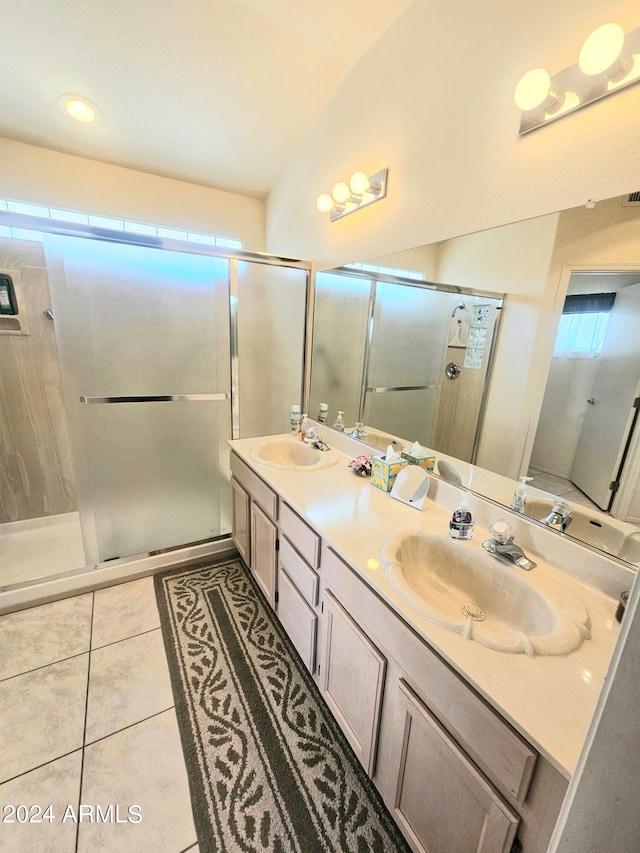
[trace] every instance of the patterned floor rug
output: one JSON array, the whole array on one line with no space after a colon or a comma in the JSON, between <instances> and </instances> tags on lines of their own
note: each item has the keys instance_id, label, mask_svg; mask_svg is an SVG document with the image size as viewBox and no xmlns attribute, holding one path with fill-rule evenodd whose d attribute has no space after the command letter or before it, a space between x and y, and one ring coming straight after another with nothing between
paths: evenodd
<instances>
[{"instance_id":1,"label":"patterned floor rug","mask_svg":"<svg viewBox=\"0 0 640 853\"><path fill-rule=\"evenodd\" d=\"M374 786L370 782L321 697L316 686L243 562L238 559L226 559L203 567L170 571L155 577L155 587L188 774L201 853L234 853L248 851L275 853L347 851L355 853L385 853L410 851Z\"/></svg>"}]
</instances>

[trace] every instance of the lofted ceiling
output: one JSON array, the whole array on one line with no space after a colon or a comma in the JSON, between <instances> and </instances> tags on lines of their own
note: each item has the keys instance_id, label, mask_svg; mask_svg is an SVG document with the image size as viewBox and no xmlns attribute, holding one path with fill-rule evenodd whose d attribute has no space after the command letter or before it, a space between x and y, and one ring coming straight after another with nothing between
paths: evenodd
<instances>
[{"instance_id":1,"label":"lofted ceiling","mask_svg":"<svg viewBox=\"0 0 640 853\"><path fill-rule=\"evenodd\" d=\"M256 197L264 197L301 142L309 132L354 64L413 0L16 0L0 0L2 25L0 67L0 136L97 160ZM79 125L64 115L59 102L64 94L80 94L99 106L100 118L94 125Z\"/></svg>"}]
</instances>

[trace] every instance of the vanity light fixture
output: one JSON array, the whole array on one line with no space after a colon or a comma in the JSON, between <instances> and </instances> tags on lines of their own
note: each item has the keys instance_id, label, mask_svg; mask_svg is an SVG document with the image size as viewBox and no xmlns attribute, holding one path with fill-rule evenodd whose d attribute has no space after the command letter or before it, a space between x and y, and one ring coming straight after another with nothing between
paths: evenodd
<instances>
[{"instance_id":1,"label":"vanity light fixture","mask_svg":"<svg viewBox=\"0 0 640 853\"><path fill-rule=\"evenodd\" d=\"M62 106L66 114L75 120L81 123L88 124L93 123L98 118L98 111L97 107L85 98L74 95L65 95L61 100Z\"/></svg>"},{"instance_id":2,"label":"vanity light fixture","mask_svg":"<svg viewBox=\"0 0 640 853\"><path fill-rule=\"evenodd\" d=\"M384 198L387 191L388 170L384 169L370 176L360 170L352 175L348 184L342 181L335 184L331 194L323 193L317 197L316 206L321 213L329 213L330 220L334 221Z\"/></svg>"},{"instance_id":3,"label":"vanity light fixture","mask_svg":"<svg viewBox=\"0 0 640 853\"><path fill-rule=\"evenodd\" d=\"M552 76L542 68L536 68L524 74L515 88L514 99L522 114L519 134L523 135L560 117L581 108L640 81L640 27L626 34L618 24L607 23L595 30L585 41L581 49L577 63Z\"/></svg>"}]
</instances>

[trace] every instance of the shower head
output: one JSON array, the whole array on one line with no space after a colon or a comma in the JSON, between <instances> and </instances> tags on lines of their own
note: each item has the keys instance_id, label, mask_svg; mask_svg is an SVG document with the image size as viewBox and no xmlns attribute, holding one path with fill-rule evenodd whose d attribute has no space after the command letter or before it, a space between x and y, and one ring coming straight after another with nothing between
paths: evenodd
<instances>
[{"instance_id":1,"label":"shower head","mask_svg":"<svg viewBox=\"0 0 640 853\"><path fill-rule=\"evenodd\" d=\"M465 310L466 308L465 304L463 303L458 304L460 305L455 306L455 307L452 312L451 317L455 317L457 311L460 310Z\"/></svg>"}]
</instances>

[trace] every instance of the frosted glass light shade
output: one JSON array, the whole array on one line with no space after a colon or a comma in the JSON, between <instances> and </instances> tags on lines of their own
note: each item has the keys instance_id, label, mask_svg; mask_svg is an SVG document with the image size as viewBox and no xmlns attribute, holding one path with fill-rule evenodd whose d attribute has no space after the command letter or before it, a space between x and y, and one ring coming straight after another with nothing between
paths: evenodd
<instances>
[{"instance_id":1,"label":"frosted glass light shade","mask_svg":"<svg viewBox=\"0 0 640 853\"><path fill-rule=\"evenodd\" d=\"M580 51L578 64L582 72L591 76L603 74L614 67L619 62L623 47L625 36L622 27L614 23L608 23L596 29L585 41Z\"/></svg>"},{"instance_id":2,"label":"frosted glass light shade","mask_svg":"<svg viewBox=\"0 0 640 853\"><path fill-rule=\"evenodd\" d=\"M348 185L344 182L339 182L334 185L332 192L333 198L338 204L343 204L349 199L351 195L351 191Z\"/></svg>"},{"instance_id":3,"label":"frosted glass light shade","mask_svg":"<svg viewBox=\"0 0 640 853\"><path fill-rule=\"evenodd\" d=\"M514 99L516 104L520 110L525 111L533 110L542 105L549 99L551 86L551 81L550 76L547 71L541 68L535 68L526 73L520 80L517 85L514 94Z\"/></svg>"},{"instance_id":4,"label":"frosted glass light shade","mask_svg":"<svg viewBox=\"0 0 640 853\"><path fill-rule=\"evenodd\" d=\"M331 195L327 193L323 193L318 196L316 203L317 207L320 212L326 213L330 211L334 208L334 201Z\"/></svg>"},{"instance_id":5,"label":"frosted glass light shade","mask_svg":"<svg viewBox=\"0 0 640 853\"><path fill-rule=\"evenodd\" d=\"M96 120L97 116L97 110L90 102L85 99L73 96L69 96L63 99L63 105L66 112L70 117L82 123L90 123Z\"/></svg>"},{"instance_id":6,"label":"frosted glass light shade","mask_svg":"<svg viewBox=\"0 0 640 853\"><path fill-rule=\"evenodd\" d=\"M360 171L353 174L350 179L350 186L351 192L357 195L361 195L370 188L370 183L369 178L364 172Z\"/></svg>"}]
</instances>

